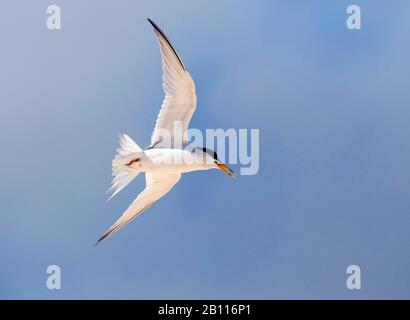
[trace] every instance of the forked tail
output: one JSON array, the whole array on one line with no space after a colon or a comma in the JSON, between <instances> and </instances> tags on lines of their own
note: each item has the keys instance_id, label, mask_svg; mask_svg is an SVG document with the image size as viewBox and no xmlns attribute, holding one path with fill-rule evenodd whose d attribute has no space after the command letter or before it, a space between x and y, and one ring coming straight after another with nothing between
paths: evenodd
<instances>
[{"instance_id":1,"label":"forked tail","mask_svg":"<svg viewBox=\"0 0 410 320\"><path fill-rule=\"evenodd\" d=\"M107 193L113 192L108 201L113 197L130 183L139 173L139 171L135 171L135 169L131 169L128 165L130 162L141 154L143 154L143 150L126 134L119 134L119 140L120 148L117 149L117 153L114 158L112 162L112 174L114 177L110 188Z\"/></svg>"}]
</instances>

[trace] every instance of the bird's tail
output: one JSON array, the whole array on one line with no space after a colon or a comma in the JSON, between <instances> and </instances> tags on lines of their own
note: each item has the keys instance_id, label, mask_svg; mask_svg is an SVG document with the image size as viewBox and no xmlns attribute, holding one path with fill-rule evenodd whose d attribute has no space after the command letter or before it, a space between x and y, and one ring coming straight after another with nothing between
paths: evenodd
<instances>
[{"instance_id":1,"label":"bird's tail","mask_svg":"<svg viewBox=\"0 0 410 320\"><path fill-rule=\"evenodd\" d=\"M112 174L114 177L110 189L106 192L108 193L112 192L112 194L108 200L109 200L113 197L130 183L139 173L135 168L130 168L129 164L133 161L137 161L139 157L143 155L143 150L126 134L119 134L119 142L120 146L117 150L117 153L114 158L112 162Z\"/></svg>"}]
</instances>

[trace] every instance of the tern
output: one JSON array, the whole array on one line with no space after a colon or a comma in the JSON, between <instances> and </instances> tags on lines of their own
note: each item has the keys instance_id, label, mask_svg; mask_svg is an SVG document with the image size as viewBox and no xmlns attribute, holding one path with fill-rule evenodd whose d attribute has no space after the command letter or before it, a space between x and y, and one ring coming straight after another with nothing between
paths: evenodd
<instances>
[{"instance_id":1,"label":"tern","mask_svg":"<svg viewBox=\"0 0 410 320\"><path fill-rule=\"evenodd\" d=\"M165 34L152 20L148 19L154 30L159 44L162 61L162 84L165 95L152 135L150 145L144 150L137 145L127 134L119 134L119 142L120 146L112 162L113 180L108 192L112 192L110 199L123 189L141 172L145 172L146 187L136 198L122 215L103 235L98 241L96 245L114 234L154 203L170 191L180 179L182 173L200 170L218 169L235 178L235 172L219 160L216 152L206 148L190 147L187 138L188 125L196 108L196 97L195 84L177 52ZM181 134L174 128L179 124Z\"/></svg>"}]
</instances>

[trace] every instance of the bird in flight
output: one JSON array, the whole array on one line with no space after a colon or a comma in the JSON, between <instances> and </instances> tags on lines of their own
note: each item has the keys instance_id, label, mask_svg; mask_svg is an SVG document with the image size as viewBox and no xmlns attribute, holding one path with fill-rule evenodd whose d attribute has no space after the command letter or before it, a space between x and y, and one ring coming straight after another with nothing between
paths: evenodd
<instances>
[{"instance_id":1,"label":"bird in flight","mask_svg":"<svg viewBox=\"0 0 410 320\"><path fill-rule=\"evenodd\" d=\"M127 134L119 134L119 142L120 146L112 162L113 179L112 184L108 192L112 192L110 199L123 189L141 172L145 172L146 187L136 198L122 215L103 235L98 241L96 245L111 236L171 190L174 185L179 181L182 173L199 170L218 169L232 177L236 176L235 172L219 160L215 152L206 148L190 147L187 138L188 125L196 108L196 101L195 84L177 52L167 37L152 20L148 19L155 31L160 48L162 61L162 84L165 95L152 135L150 145L144 150L137 145Z\"/></svg>"}]
</instances>

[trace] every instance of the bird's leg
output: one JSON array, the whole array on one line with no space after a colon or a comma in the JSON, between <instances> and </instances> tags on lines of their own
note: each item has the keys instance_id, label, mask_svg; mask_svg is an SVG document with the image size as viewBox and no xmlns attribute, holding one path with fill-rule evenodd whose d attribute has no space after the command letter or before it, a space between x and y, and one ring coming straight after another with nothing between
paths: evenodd
<instances>
[{"instance_id":1,"label":"bird's leg","mask_svg":"<svg viewBox=\"0 0 410 320\"><path fill-rule=\"evenodd\" d=\"M141 160L138 158L133 160L132 160L126 165L129 167L134 163L138 162Z\"/></svg>"}]
</instances>

